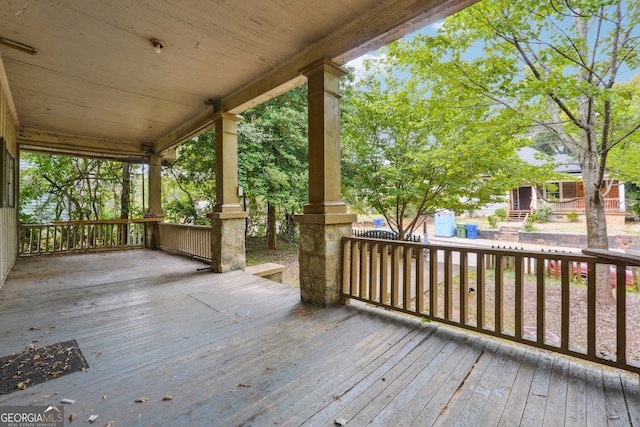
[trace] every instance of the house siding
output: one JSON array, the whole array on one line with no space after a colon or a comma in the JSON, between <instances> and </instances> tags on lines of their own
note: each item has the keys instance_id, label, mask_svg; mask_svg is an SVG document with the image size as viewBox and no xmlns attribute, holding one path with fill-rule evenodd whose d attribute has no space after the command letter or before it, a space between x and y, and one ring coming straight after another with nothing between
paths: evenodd
<instances>
[{"instance_id":1,"label":"house siding","mask_svg":"<svg viewBox=\"0 0 640 427\"><path fill-rule=\"evenodd\" d=\"M13 180L14 184L14 196L15 194L14 206L10 207L6 207L3 202L0 202L0 286L2 286L17 257L17 236L18 222L17 218L18 206L18 173L16 172ZM15 122L9 106L9 102L5 84L0 84L0 136L4 141L0 146L0 150L5 150L5 146L12 158L17 159L16 131ZM2 66L0 68L0 82L6 83L6 79L4 79ZM3 175L6 173L4 161L2 162L1 171ZM16 170L19 169L16 162Z\"/></svg>"}]
</instances>

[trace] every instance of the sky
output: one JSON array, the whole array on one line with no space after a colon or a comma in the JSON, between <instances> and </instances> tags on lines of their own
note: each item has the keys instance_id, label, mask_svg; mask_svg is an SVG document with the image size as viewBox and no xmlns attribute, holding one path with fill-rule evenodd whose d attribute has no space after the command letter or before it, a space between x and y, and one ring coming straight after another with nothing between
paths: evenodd
<instances>
[{"instance_id":1,"label":"sky","mask_svg":"<svg viewBox=\"0 0 640 427\"><path fill-rule=\"evenodd\" d=\"M365 75L364 65L363 64L366 59L379 58L383 55L378 51L374 51L374 52L366 54L347 63L346 66L354 68L356 81L364 77ZM445 22L441 20L426 26L404 37L404 40L410 40L417 34L423 34L429 36L435 36L442 27ZM635 76L640 71L637 69L630 70L624 63L618 74L616 81L620 83L626 82ZM470 57L482 55L482 46L478 46L471 49L469 53Z\"/></svg>"}]
</instances>

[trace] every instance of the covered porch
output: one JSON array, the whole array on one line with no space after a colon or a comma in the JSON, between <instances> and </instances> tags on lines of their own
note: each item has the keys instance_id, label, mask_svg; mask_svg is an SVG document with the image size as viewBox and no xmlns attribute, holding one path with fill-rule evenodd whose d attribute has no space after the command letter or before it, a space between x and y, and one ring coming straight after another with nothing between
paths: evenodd
<instances>
[{"instance_id":1,"label":"covered porch","mask_svg":"<svg viewBox=\"0 0 640 427\"><path fill-rule=\"evenodd\" d=\"M75 412L78 423L97 413L100 426L113 419L115 425L333 425L338 418L352 425L640 425L640 397L637 378L623 372L512 344L356 303L324 309L300 301L299 290L237 271L217 276L201 269L208 265L157 251L140 250L57 257L39 257L18 261L0 293L0 322L3 353L19 352L34 342L39 347L75 338L90 368L0 396L0 405L57 404L64 398L76 400L65 408L65 416ZM141 404L134 401L143 397L149 399Z\"/></svg>"}]
</instances>

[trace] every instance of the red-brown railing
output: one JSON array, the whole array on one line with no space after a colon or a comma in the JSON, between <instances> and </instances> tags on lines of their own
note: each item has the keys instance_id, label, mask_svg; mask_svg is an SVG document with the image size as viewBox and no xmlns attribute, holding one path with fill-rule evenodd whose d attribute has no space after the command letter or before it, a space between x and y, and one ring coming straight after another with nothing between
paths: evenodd
<instances>
[{"instance_id":1,"label":"red-brown railing","mask_svg":"<svg viewBox=\"0 0 640 427\"><path fill-rule=\"evenodd\" d=\"M91 221L74 221L56 222L49 224L20 224L19 251L21 256L106 250L118 250L145 247L145 225L149 222L157 222L159 219L147 218L139 219L123 219Z\"/></svg>"},{"instance_id":2,"label":"red-brown railing","mask_svg":"<svg viewBox=\"0 0 640 427\"><path fill-rule=\"evenodd\" d=\"M585 207L583 199L575 199L577 200L565 201L560 201L551 203L555 212L565 212L580 211L584 211ZM618 198L604 198L605 211L620 211L620 202Z\"/></svg>"},{"instance_id":3,"label":"red-brown railing","mask_svg":"<svg viewBox=\"0 0 640 427\"><path fill-rule=\"evenodd\" d=\"M343 298L357 300L378 306L513 341L640 373L640 355L627 351L628 330L639 325L627 325L626 314L631 308L627 300L627 261L621 260L613 261L587 255L459 246L429 245L417 243L346 237L342 239L343 259ZM596 301L596 268L613 269L616 284L614 301L603 305Z\"/></svg>"}]
</instances>

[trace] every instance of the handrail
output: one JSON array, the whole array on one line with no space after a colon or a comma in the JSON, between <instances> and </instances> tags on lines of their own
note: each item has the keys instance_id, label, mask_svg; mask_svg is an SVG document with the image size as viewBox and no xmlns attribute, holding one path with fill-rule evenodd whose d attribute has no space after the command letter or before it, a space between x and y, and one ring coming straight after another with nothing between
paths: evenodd
<instances>
[{"instance_id":1,"label":"handrail","mask_svg":"<svg viewBox=\"0 0 640 427\"><path fill-rule=\"evenodd\" d=\"M623 259L614 262L600 257L578 254L416 243L351 237L342 237L343 300L353 299L377 306L524 344L635 372L640 373L639 355L627 352L627 329L626 320L628 279L625 268L629 263ZM596 269L610 269L612 284L616 285L614 306L606 308L616 315L614 324L604 324L599 314L602 308L596 304ZM605 341L603 331L607 328L612 341ZM570 302L585 300L587 305L583 305Z\"/></svg>"},{"instance_id":2,"label":"handrail","mask_svg":"<svg viewBox=\"0 0 640 427\"><path fill-rule=\"evenodd\" d=\"M205 262L211 260L211 227L206 226L188 225L160 223L158 226L159 246L161 249L185 255Z\"/></svg>"},{"instance_id":3,"label":"handrail","mask_svg":"<svg viewBox=\"0 0 640 427\"><path fill-rule=\"evenodd\" d=\"M84 221L58 221L48 224L20 224L19 241L19 250L20 256L25 256L107 250L121 250L135 248L141 248L145 246L145 228L150 219L142 218L135 219ZM152 221L158 221L154 217Z\"/></svg>"}]
</instances>

